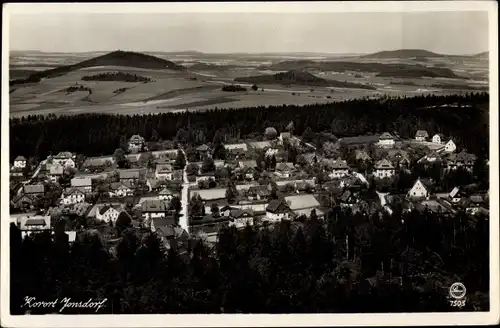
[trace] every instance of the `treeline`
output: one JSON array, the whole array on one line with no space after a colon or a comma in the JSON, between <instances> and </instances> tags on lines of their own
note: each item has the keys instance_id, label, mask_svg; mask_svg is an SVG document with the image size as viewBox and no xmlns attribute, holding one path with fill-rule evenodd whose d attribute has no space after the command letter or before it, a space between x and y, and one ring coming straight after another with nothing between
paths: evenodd
<instances>
[{"instance_id":1,"label":"treeline","mask_svg":"<svg viewBox=\"0 0 500 328\"><path fill-rule=\"evenodd\" d=\"M86 91L90 94L92 93L91 88L85 87L82 85L76 85L66 88L65 90L67 94L79 91Z\"/></svg>"},{"instance_id":2,"label":"treeline","mask_svg":"<svg viewBox=\"0 0 500 328\"><path fill-rule=\"evenodd\" d=\"M232 92L236 92L247 91L247 88L240 86L242 85L237 85L231 84L233 85L225 85L220 89L223 91Z\"/></svg>"},{"instance_id":3,"label":"treeline","mask_svg":"<svg viewBox=\"0 0 500 328\"><path fill-rule=\"evenodd\" d=\"M389 216L354 214L336 209L328 213L324 223L313 214L304 222L282 222L270 228L258 229L248 227L241 231L226 227L220 232L217 244L212 248L201 242L191 242L186 257L171 247L165 260L160 242L154 235L138 237L133 229L124 229L114 255L109 254L98 233L84 232L72 246L68 245L67 236L58 227L53 242L47 233L21 240L20 231L13 225L10 230L11 274L10 300L12 315L25 313L24 298L27 294L41 301L69 297L76 301L108 299L98 314L134 314L175 313L188 314L211 313L336 313L489 311L489 244L488 221L484 219L472 220L461 214L451 218L429 213L399 213ZM458 281L467 287L467 302L463 309L450 307L448 297L449 286ZM66 309L63 314L91 313L92 309ZM31 308L31 314L51 313L54 308Z\"/></svg>"},{"instance_id":4,"label":"treeline","mask_svg":"<svg viewBox=\"0 0 500 328\"><path fill-rule=\"evenodd\" d=\"M437 96L431 95L406 98L359 99L327 104L315 104L302 106L290 105L246 108L234 110L218 109L201 112L165 113L154 115L123 115L89 114L66 116L32 116L10 119L10 156L11 161L18 155L44 158L49 154L67 150L90 156L111 154L133 134L139 134L149 140L176 140L196 144L212 142L216 133L236 138L252 137L261 138L266 127L273 127L280 132L293 120L295 128L294 133L301 136L308 127L312 133L312 138L319 147L321 142L319 132L326 131L340 137L361 135L369 133L396 132L403 138L414 138L416 130L425 129L431 135L441 133L452 138L456 144L479 156L487 156L489 149L489 124L488 109L489 95L484 93L461 95Z\"/></svg>"},{"instance_id":5,"label":"treeline","mask_svg":"<svg viewBox=\"0 0 500 328\"><path fill-rule=\"evenodd\" d=\"M151 82L151 78L142 76L139 76L135 74L120 72L109 72L107 73L102 73L94 75L88 76L83 76L81 80L88 81L111 81L132 82Z\"/></svg>"}]
</instances>

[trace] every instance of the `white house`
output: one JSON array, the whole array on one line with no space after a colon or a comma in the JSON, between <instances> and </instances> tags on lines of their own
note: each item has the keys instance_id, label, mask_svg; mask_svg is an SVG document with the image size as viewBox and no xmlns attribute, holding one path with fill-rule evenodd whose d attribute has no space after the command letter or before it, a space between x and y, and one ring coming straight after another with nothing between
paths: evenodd
<instances>
[{"instance_id":1,"label":"white house","mask_svg":"<svg viewBox=\"0 0 500 328\"><path fill-rule=\"evenodd\" d=\"M228 212L230 213L229 214L230 220L228 225L230 226L234 226L238 229L246 227L248 225L252 226L253 224L254 226L253 210L249 209L233 209Z\"/></svg>"},{"instance_id":2,"label":"white house","mask_svg":"<svg viewBox=\"0 0 500 328\"><path fill-rule=\"evenodd\" d=\"M158 192L159 198L160 200L164 200L170 202L174 196L174 193L170 190L166 188L165 188Z\"/></svg>"},{"instance_id":3,"label":"white house","mask_svg":"<svg viewBox=\"0 0 500 328\"><path fill-rule=\"evenodd\" d=\"M49 178L52 182L56 183L60 177L64 174L64 166L59 164L50 164L49 167L49 175L48 173Z\"/></svg>"},{"instance_id":4,"label":"white house","mask_svg":"<svg viewBox=\"0 0 500 328\"><path fill-rule=\"evenodd\" d=\"M382 159L375 164L373 173L374 177L382 179L385 178L389 178L395 175L395 169L391 162L390 161L386 159Z\"/></svg>"},{"instance_id":5,"label":"white house","mask_svg":"<svg viewBox=\"0 0 500 328\"><path fill-rule=\"evenodd\" d=\"M266 215L264 219L263 218L264 221L273 222L279 222L282 220L289 220L291 211L289 206L283 201L279 200L273 200L267 205L266 210Z\"/></svg>"},{"instance_id":6,"label":"white house","mask_svg":"<svg viewBox=\"0 0 500 328\"><path fill-rule=\"evenodd\" d=\"M331 173L329 173L329 177L332 178L341 178L349 174L349 167L346 161L339 158L339 159L332 161L328 164L330 170L331 168Z\"/></svg>"},{"instance_id":7,"label":"white house","mask_svg":"<svg viewBox=\"0 0 500 328\"><path fill-rule=\"evenodd\" d=\"M135 152L140 150L144 147L145 143L145 139L139 135L133 135L129 140L129 150Z\"/></svg>"},{"instance_id":8,"label":"white house","mask_svg":"<svg viewBox=\"0 0 500 328\"><path fill-rule=\"evenodd\" d=\"M378 143L379 146L386 147L390 147L394 146L395 142L395 138L389 133L388 132L384 132L379 138Z\"/></svg>"},{"instance_id":9,"label":"white house","mask_svg":"<svg viewBox=\"0 0 500 328\"><path fill-rule=\"evenodd\" d=\"M26 167L27 159L22 156L17 156L14 160L13 166L15 167L13 168L21 168L21 169Z\"/></svg>"},{"instance_id":10,"label":"white house","mask_svg":"<svg viewBox=\"0 0 500 328\"><path fill-rule=\"evenodd\" d=\"M111 183L110 187L109 196L112 197L124 197L133 195L133 190L128 182L117 182L115 183Z\"/></svg>"},{"instance_id":11,"label":"white house","mask_svg":"<svg viewBox=\"0 0 500 328\"><path fill-rule=\"evenodd\" d=\"M65 168L72 167L70 168L75 168L75 155L70 152L61 152L52 158L52 163L54 164L63 166Z\"/></svg>"},{"instance_id":12,"label":"white house","mask_svg":"<svg viewBox=\"0 0 500 328\"><path fill-rule=\"evenodd\" d=\"M61 197L61 204L65 205L69 205L73 204L82 203L85 201L85 192L78 188L74 188L73 187L69 188L66 188Z\"/></svg>"},{"instance_id":13,"label":"white house","mask_svg":"<svg viewBox=\"0 0 500 328\"><path fill-rule=\"evenodd\" d=\"M430 196L431 192L431 184L429 180L423 179L417 179L417 180L413 186L409 191L407 195L410 198L416 198L414 199L423 198L427 198Z\"/></svg>"},{"instance_id":14,"label":"white house","mask_svg":"<svg viewBox=\"0 0 500 328\"><path fill-rule=\"evenodd\" d=\"M21 231L21 235L23 238L28 235L45 231L51 231L51 216L29 215L23 215L15 219L15 223Z\"/></svg>"},{"instance_id":15,"label":"white house","mask_svg":"<svg viewBox=\"0 0 500 328\"><path fill-rule=\"evenodd\" d=\"M91 193L92 191L92 182L91 178L83 177L76 177L72 179L71 180L71 187L75 187L78 188L86 193Z\"/></svg>"},{"instance_id":16,"label":"white house","mask_svg":"<svg viewBox=\"0 0 500 328\"><path fill-rule=\"evenodd\" d=\"M444 134L438 133L440 134L435 134L432 139L432 142L437 144L441 144L445 142L445 138Z\"/></svg>"},{"instance_id":17,"label":"white house","mask_svg":"<svg viewBox=\"0 0 500 328\"><path fill-rule=\"evenodd\" d=\"M196 177L196 183L197 183L201 181L209 181L211 179L215 181L215 177L214 173L204 173Z\"/></svg>"},{"instance_id":18,"label":"white house","mask_svg":"<svg viewBox=\"0 0 500 328\"><path fill-rule=\"evenodd\" d=\"M295 167L294 167L293 163L289 162L285 163L278 163L276 166L274 174L281 178L289 178L292 172L295 171Z\"/></svg>"},{"instance_id":19,"label":"white house","mask_svg":"<svg viewBox=\"0 0 500 328\"><path fill-rule=\"evenodd\" d=\"M142 208L142 214L145 221L150 222L149 220L156 218L165 217L166 217L168 210L168 203L162 200L146 200L141 204Z\"/></svg>"},{"instance_id":20,"label":"white house","mask_svg":"<svg viewBox=\"0 0 500 328\"><path fill-rule=\"evenodd\" d=\"M292 136L290 132L281 132L278 139L280 144L284 144L282 143L286 140L290 140Z\"/></svg>"},{"instance_id":21,"label":"white house","mask_svg":"<svg viewBox=\"0 0 500 328\"><path fill-rule=\"evenodd\" d=\"M451 203L454 204L459 204L462 199L464 196L459 187L455 187L449 194L448 197Z\"/></svg>"},{"instance_id":22,"label":"white house","mask_svg":"<svg viewBox=\"0 0 500 328\"><path fill-rule=\"evenodd\" d=\"M420 141L426 141L429 136L427 131L423 130L419 130L416 132L415 139L415 140Z\"/></svg>"},{"instance_id":23,"label":"white house","mask_svg":"<svg viewBox=\"0 0 500 328\"><path fill-rule=\"evenodd\" d=\"M477 156L473 154L470 154L464 151L461 152L457 154L450 154L447 159L446 165L447 164L446 170L455 170L459 168L464 168L471 172L472 172L475 163L477 159Z\"/></svg>"},{"instance_id":24,"label":"white house","mask_svg":"<svg viewBox=\"0 0 500 328\"><path fill-rule=\"evenodd\" d=\"M455 151L456 150L456 146L454 142L450 139L446 144L444 148L444 151L447 152L451 153Z\"/></svg>"},{"instance_id":25,"label":"white house","mask_svg":"<svg viewBox=\"0 0 500 328\"><path fill-rule=\"evenodd\" d=\"M111 222L115 223L119 215L123 212L129 214L125 211L124 211L123 206L116 204L112 204L114 205L106 205L97 211L96 219L101 220L105 222Z\"/></svg>"},{"instance_id":26,"label":"white house","mask_svg":"<svg viewBox=\"0 0 500 328\"><path fill-rule=\"evenodd\" d=\"M173 170L172 165L168 164L158 164L156 167L155 174L155 178L159 180L165 181L166 180L172 180L173 178Z\"/></svg>"}]
</instances>

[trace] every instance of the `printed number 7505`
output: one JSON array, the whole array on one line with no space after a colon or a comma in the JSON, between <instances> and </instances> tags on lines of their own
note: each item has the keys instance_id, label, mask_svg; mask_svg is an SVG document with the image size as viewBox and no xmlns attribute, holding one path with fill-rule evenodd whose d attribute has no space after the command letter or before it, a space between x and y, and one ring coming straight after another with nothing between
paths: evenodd
<instances>
[{"instance_id":1,"label":"printed number 7505","mask_svg":"<svg viewBox=\"0 0 500 328\"><path fill-rule=\"evenodd\" d=\"M449 301L451 306L454 307L461 307L465 306L465 300L451 300Z\"/></svg>"}]
</instances>

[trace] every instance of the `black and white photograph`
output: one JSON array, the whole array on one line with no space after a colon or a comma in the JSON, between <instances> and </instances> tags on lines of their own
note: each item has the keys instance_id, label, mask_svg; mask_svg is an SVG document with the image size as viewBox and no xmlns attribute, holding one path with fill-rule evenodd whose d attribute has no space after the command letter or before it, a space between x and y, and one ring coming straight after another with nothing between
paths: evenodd
<instances>
[{"instance_id":1,"label":"black and white photograph","mask_svg":"<svg viewBox=\"0 0 500 328\"><path fill-rule=\"evenodd\" d=\"M494 324L499 322L498 125L498 32L497 3L492 1L350 2L146 3L41 3L4 5L2 61L2 123L1 320L5 327L269 326Z\"/></svg>"}]
</instances>

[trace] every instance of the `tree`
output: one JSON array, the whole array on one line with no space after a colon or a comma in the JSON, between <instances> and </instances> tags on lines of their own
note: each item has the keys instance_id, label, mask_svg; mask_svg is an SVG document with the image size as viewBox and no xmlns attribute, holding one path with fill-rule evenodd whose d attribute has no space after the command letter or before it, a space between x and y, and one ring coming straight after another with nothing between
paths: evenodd
<instances>
[{"instance_id":1,"label":"tree","mask_svg":"<svg viewBox=\"0 0 500 328\"><path fill-rule=\"evenodd\" d=\"M197 164L191 163L187 165L185 169L186 170L186 174L189 176L197 175L199 170L199 168Z\"/></svg>"},{"instance_id":2,"label":"tree","mask_svg":"<svg viewBox=\"0 0 500 328\"><path fill-rule=\"evenodd\" d=\"M174 166L175 169L184 169L184 168L186 164L186 160L183 152L181 151L183 150L178 150L177 153L175 161L173 166Z\"/></svg>"},{"instance_id":3,"label":"tree","mask_svg":"<svg viewBox=\"0 0 500 328\"><path fill-rule=\"evenodd\" d=\"M174 196L171 200L169 206L169 207L171 210L175 210L176 213L178 213L180 212L182 208L182 204L179 198L180 197Z\"/></svg>"},{"instance_id":4,"label":"tree","mask_svg":"<svg viewBox=\"0 0 500 328\"><path fill-rule=\"evenodd\" d=\"M225 195L228 202L229 203L231 204L235 202L237 195L238 197L238 191L237 193L236 187L232 181L227 188L226 191L226 195Z\"/></svg>"},{"instance_id":5,"label":"tree","mask_svg":"<svg viewBox=\"0 0 500 328\"><path fill-rule=\"evenodd\" d=\"M219 208L217 204L215 203L214 202L211 206L211 212L214 217L218 217L220 215L219 210Z\"/></svg>"},{"instance_id":6,"label":"tree","mask_svg":"<svg viewBox=\"0 0 500 328\"><path fill-rule=\"evenodd\" d=\"M129 227L130 227L132 222L130 217L127 212L122 211L118 216L115 225L117 231L117 235L120 236L123 231Z\"/></svg>"},{"instance_id":7,"label":"tree","mask_svg":"<svg viewBox=\"0 0 500 328\"><path fill-rule=\"evenodd\" d=\"M223 144L220 142L218 142L214 144L214 146L212 154L213 158L221 160L225 160L227 156L227 151Z\"/></svg>"},{"instance_id":8,"label":"tree","mask_svg":"<svg viewBox=\"0 0 500 328\"><path fill-rule=\"evenodd\" d=\"M286 130L291 133L291 131L292 133L294 129L294 125L293 121L290 121L286 127Z\"/></svg>"},{"instance_id":9,"label":"tree","mask_svg":"<svg viewBox=\"0 0 500 328\"><path fill-rule=\"evenodd\" d=\"M276 138L278 134L275 128L273 127L268 127L265 129L264 136L269 140L271 140Z\"/></svg>"},{"instance_id":10,"label":"tree","mask_svg":"<svg viewBox=\"0 0 500 328\"><path fill-rule=\"evenodd\" d=\"M194 194L196 195L193 195L189 203L189 212L192 217L197 217L204 216L205 214L205 207L201 198L199 194Z\"/></svg>"},{"instance_id":11,"label":"tree","mask_svg":"<svg viewBox=\"0 0 500 328\"><path fill-rule=\"evenodd\" d=\"M257 91L258 90L258 86L255 84L253 84L251 88L252 88L253 91Z\"/></svg>"},{"instance_id":12,"label":"tree","mask_svg":"<svg viewBox=\"0 0 500 328\"><path fill-rule=\"evenodd\" d=\"M188 141L189 135L188 131L182 128L181 127L177 132L175 139L177 142L181 143L185 143Z\"/></svg>"},{"instance_id":13,"label":"tree","mask_svg":"<svg viewBox=\"0 0 500 328\"><path fill-rule=\"evenodd\" d=\"M117 148L119 149L116 149L113 155L114 160L116 164L117 164L119 168L125 168L129 167L129 162L125 155L125 151L121 148Z\"/></svg>"},{"instance_id":14,"label":"tree","mask_svg":"<svg viewBox=\"0 0 500 328\"><path fill-rule=\"evenodd\" d=\"M206 156L203 161L202 164L201 169L201 173L215 172L215 166L213 158L209 157L211 156Z\"/></svg>"},{"instance_id":15,"label":"tree","mask_svg":"<svg viewBox=\"0 0 500 328\"><path fill-rule=\"evenodd\" d=\"M313 141L313 140L315 136L310 127L307 127L303 133L302 138L303 141L305 142L309 142Z\"/></svg>"}]
</instances>

